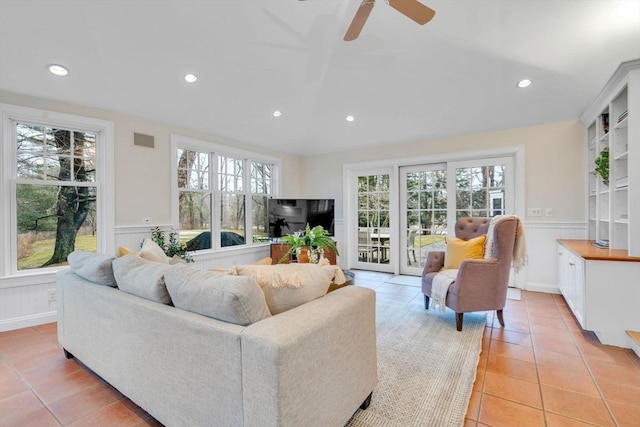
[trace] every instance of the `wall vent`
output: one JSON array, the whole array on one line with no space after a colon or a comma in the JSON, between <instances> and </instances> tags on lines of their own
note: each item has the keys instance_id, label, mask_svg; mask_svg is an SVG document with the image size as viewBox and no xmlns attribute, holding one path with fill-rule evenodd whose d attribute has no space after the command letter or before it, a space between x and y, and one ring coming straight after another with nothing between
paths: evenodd
<instances>
[{"instance_id":1,"label":"wall vent","mask_svg":"<svg viewBox=\"0 0 640 427\"><path fill-rule=\"evenodd\" d=\"M155 144L154 143L154 136L142 134L140 133L134 133L134 145L146 147L150 148L154 148Z\"/></svg>"}]
</instances>

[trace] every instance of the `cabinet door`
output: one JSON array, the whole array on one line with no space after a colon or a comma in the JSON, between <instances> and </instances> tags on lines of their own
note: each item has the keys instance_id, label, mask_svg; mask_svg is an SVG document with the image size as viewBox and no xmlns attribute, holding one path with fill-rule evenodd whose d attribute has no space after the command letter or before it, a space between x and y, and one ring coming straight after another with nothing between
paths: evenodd
<instances>
[{"instance_id":1,"label":"cabinet door","mask_svg":"<svg viewBox=\"0 0 640 427\"><path fill-rule=\"evenodd\" d=\"M573 295L574 303L573 312L582 327L585 328L586 323L585 314L585 263L583 259L574 256L572 260L574 296Z\"/></svg>"},{"instance_id":2,"label":"cabinet door","mask_svg":"<svg viewBox=\"0 0 640 427\"><path fill-rule=\"evenodd\" d=\"M560 245L558 245L558 286L561 293L568 300L569 280L569 262L567 257L566 250Z\"/></svg>"}]
</instances>

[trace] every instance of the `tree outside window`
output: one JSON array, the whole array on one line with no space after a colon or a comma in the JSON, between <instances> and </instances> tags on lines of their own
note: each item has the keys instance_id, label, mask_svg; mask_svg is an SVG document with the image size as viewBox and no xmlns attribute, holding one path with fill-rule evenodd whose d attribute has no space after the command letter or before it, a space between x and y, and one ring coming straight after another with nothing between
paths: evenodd
<instances>
[{"instance_id":1,"label":"tree outside window","mask_svg":"<svg viewBox=\"0 0 640 427\"><path fill-rule=\"evenodd\" d=\"M16 189L15 193L17 238L17 269L22 270L67 264L67 256L76 249L97 251L97 233L96 204L98 187L96 181L96 133L19 122L15 124L16 146Z\"/></svg>"}]
</instances>

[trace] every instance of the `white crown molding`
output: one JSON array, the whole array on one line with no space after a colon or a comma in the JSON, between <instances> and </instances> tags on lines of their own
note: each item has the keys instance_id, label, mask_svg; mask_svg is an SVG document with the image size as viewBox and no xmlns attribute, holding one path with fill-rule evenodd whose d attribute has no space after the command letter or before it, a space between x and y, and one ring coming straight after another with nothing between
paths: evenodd
<instances>
[{"instance_id":1,"label":"white crown molding","mask_svg":"<svg viewBox=\"0 0 640 427\"><path fill-rule=\"evenodd\" d=\"M640 59L637 59L621 63L603 88L593 100L588 105L579 118L582 123L587 126L603 111L608 103L612 93L622 84L626 82L626 78L629 71L640 68Z\"/></svg>"}]
</instances>

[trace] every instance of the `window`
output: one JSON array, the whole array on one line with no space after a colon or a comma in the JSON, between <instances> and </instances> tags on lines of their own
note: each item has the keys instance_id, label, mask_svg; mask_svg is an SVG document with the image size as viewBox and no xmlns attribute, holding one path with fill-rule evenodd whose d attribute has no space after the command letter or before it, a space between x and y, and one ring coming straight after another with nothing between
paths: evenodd
<instances>
[{"instance_id":1,"label":"window","mask_svg":"<svg viewBox=\"0 0 640 427\"><path fill-rule=\"evenodd\" d=\"M188 250L201 250L258 243L268 241L268 220L266 206L268 198L273 196L274 192L275 175L278 163L275 159L261 158L257 155L239 151L235 153L230 148L178 136L172 137L176 158L175 191L177 195L177 218L180 240L187 245Z\"/></svg>"},{"instance_id":2,"label":"window","mask_svg":"<svg viewBox=\"0 0 640 427\"><path fill-rule=\"evenodd\" d=\"M3 187L9 190L0 213L4 224L10 225L0 233L4 255L1 261L2 273L7 274L67 265L67 255L76 250L107 252L112 241L109 237L108 230L113 217L106 209L112 197L110 178L105 167L110 155L112 123L92 119L3 105L3 164L7 172L2 177Z\"/></svg>"}]
</instances>

